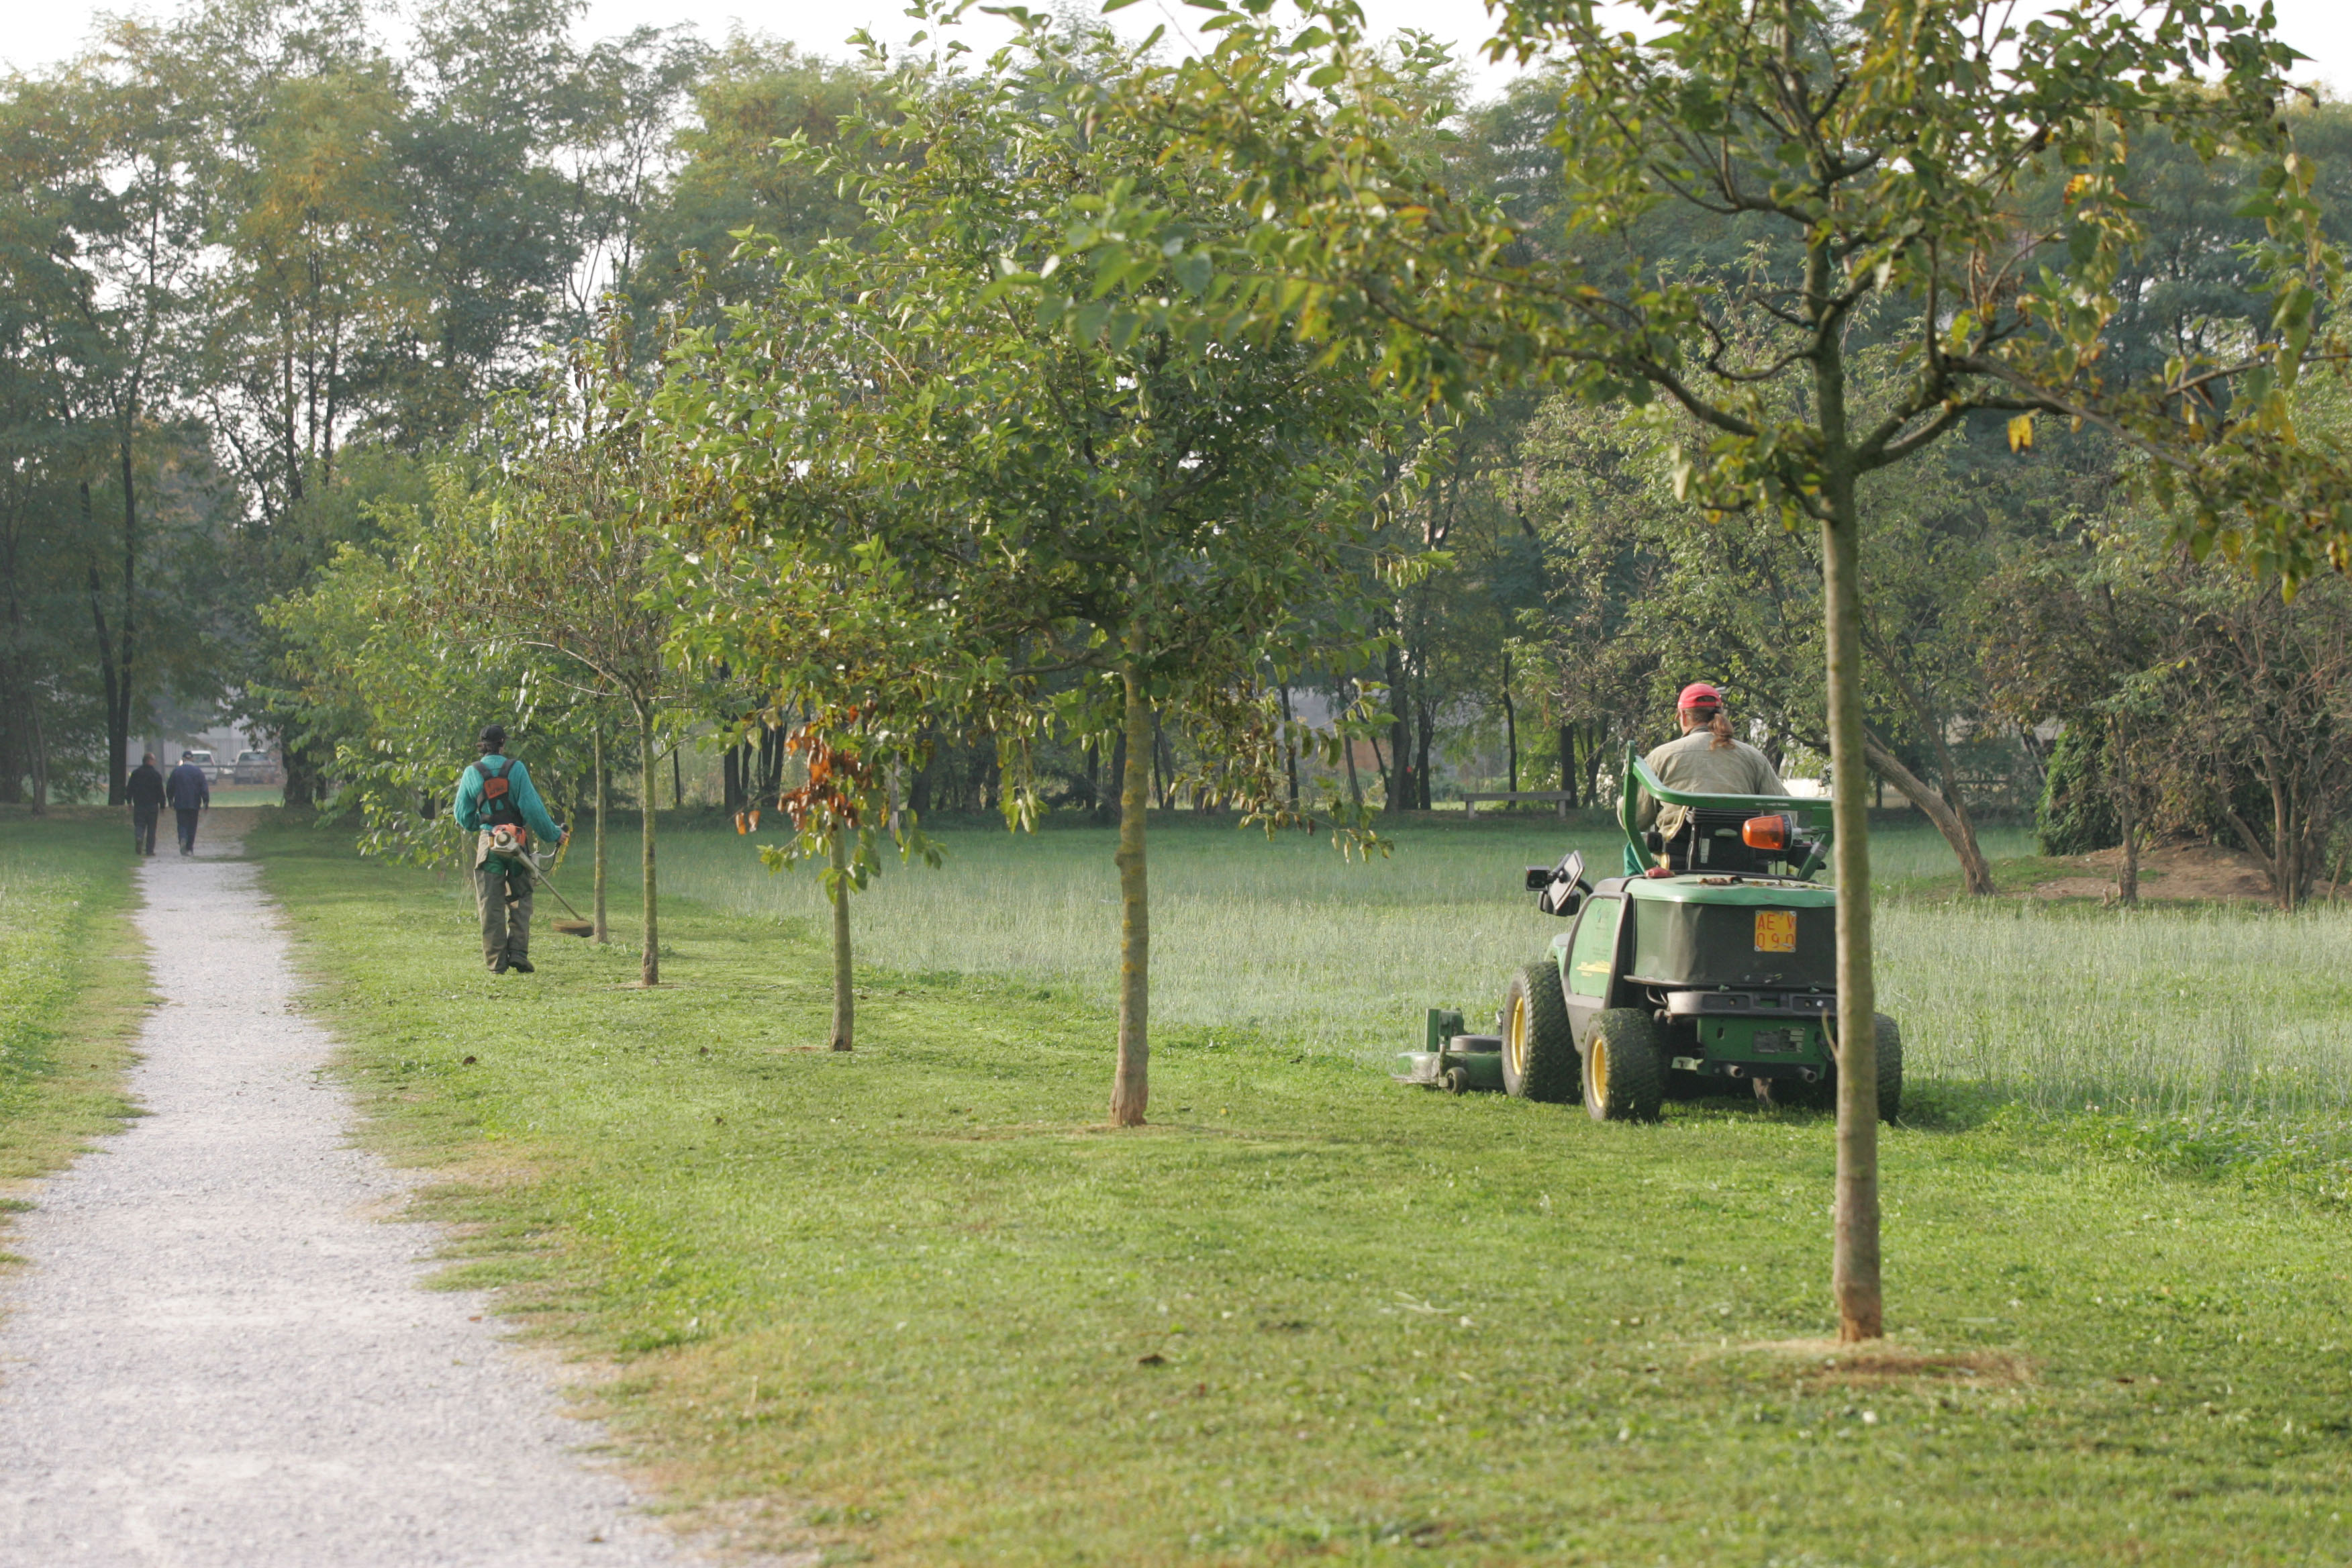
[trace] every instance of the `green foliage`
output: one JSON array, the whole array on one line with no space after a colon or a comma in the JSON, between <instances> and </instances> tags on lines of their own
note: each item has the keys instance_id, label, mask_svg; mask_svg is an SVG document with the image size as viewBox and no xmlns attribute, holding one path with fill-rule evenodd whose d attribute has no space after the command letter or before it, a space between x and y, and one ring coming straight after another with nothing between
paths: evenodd
<instances>
[{"instance_id":1,"label":"green foliage","mask_svg":"<svg viewBox=\"0 0 2352 1568\"><path fill-rule=\"evenodd\" d=\"M634 738L581 691L565 661L527 641L520 627L483 625L477 612L439 602L433 594L453 548L492 506L500 480L479 465L451 460L432 470L425 503L386 500L369 508L370 544L345 543L313 584L273 602L264 613L290 682L271 698L295 734L327 747L339 787L329 814L357 813L362 851L412 863L452 866L471 856L448 813L458 773L477 754L473 738L486 721L505 724L512 753L527 758L535 783L561 821L575 819L589 805L594 727L604 724L608 768L634 750Z\"/></svg>"},{"instance_id":2,"label":"green foliage","mask_svg":"<svg viewBox=\"0 0 2352 1568\"><path fill-rule=\"evenodd\" d=\"M2071 729L2058 738L2048 757L2044 787L2035 812L2035 834L2042 854L2048 856L2080 856L2122 842L2112 795L2102 768L2104 747L2096 730Z\"/></svg>"},{"instance_id":3,"label":"green foliage","mask_svg":"<svg viewBox=\"0 0 2352 1568\"><path fill-rule=\"evenodd\" d=\"M677 136L684 164L646 221L641 260L630 277L630 293L648 321L656 303L709 305L754 299L766 284L761 258L771 244L800 255L832 238L856 239L866 221L850 173L861 163L854 149L844 147L845 126L867 111L879 83L867 69L803 54L793 45L737 35L712 55L692 86L694 118ZM819 153L817 158L779 157L776 144L789 142ZM738 245L746 229L755 229L763 241L739 257ZM698 279L687 268L690 258L707 269Z\"/></svg>"},{"instance_id":4,"label":"green foliage","mask_svg":"<svg viewBox=\"0 0 2352 1568\"><path fill-rule=\"evenodd\" d=\"M1089 256L1107 197L1140 202L1207 242L1246 226L1216 170L1187 158L1161 128L1113 110L1143 71L1102 33L1037 27L978 73L915 66L896 86L904 119L857 122L866 238L830 241L804 263L777 241L774 292L686 337L661 411L698 466L698 545L782 552L760 575L856 572L856 551L877 547L903 582L922 647L953 652L960 667L933 678L1000 739L1010 819L1035 813L1027 747L1048 733L1104 736L1118 722L1125 678L1185 733L1213 792L1255 804L1272 802L1281 727L1263 675L1368 636L1350 591L1370 566L1373 512L1392 476L1370 472L1355 439L1383 416L1356 365L1328 365L1295 344L1217 344L1203 320L1181 321L1163 307L1202 289L1194 256L1181 249L1097 272L1080 299L1054 280Z\"/></svg>"}]
</instances>

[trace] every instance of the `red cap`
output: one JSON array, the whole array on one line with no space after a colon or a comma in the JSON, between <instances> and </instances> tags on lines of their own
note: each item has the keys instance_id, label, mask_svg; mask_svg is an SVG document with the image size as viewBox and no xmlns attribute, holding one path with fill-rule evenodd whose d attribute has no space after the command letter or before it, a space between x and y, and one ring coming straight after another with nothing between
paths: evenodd
<instances>
[{"instance_id":1,"label":"red cap","mask_svg":"<svg viewBox=\"0 0 2352 1568\"><path fill-rule=\"evenodd\" d=\"M1677 710L1707 708L1720 708L1723 704L1722 695L1717 687L1705 682L1696 682L1683 688L1677 701Z\"/></svg>"}]
</instances>

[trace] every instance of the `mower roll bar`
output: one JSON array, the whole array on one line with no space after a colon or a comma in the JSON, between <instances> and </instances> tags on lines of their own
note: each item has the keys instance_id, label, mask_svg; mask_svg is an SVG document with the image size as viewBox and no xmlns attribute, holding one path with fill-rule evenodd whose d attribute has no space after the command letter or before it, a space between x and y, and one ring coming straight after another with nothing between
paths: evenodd
<instances>
[{"instance_id":1,"label":"mower roll bar","mask_svg":"<svg viewBox=\"0 0 2352 1568\"><path fill-rule=\"evenodd\" d=\"M1672 789L1660 783L1645 765L1633 745L1627 743L1617 817L1625 837L1625 874L1634 876L1646 869L1650 860L1635 824L1637 790L1662 803L1729 812L1745 811L1754 815L1785 814L1797 819L1801 827L1814 834L1814 847L1797 874L1808 879L1827 857L1833 835L1830 802L1815 797L1702 794Z\"/></svg>"}]
</instances>

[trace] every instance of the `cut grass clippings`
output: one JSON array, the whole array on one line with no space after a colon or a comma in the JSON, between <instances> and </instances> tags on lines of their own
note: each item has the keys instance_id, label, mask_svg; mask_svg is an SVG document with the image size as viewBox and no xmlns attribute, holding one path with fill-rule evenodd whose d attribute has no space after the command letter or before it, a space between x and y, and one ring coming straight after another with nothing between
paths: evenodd
<instances>
[{"instance_id":1,"label":"cut grass clippings","mask_svg":"<svg viewBox=\"0 0 2352 1568\"><path fill-rule=\"evenodd\" d=\"M137 1112L124 1095L124 1079L151 996L142 942L132 923L134 857L126 813L98 808L55 807L38 818L15 807L0 810L0 1213L26 1206L24 1184L60 1168Z\"/></svg>"},{"instance_id":2,"label":"cut grass clippings","mask_svg":"<svg viewBox=\"0 0 2352 1568\"><path fill-rule=\"evenodd\" d=\"M1677 1106L1660 1125L1599 1127L1564 1108L1404 1090L1348 1057L1181 1030L1153 1059L1152 1127L1105 1131L1111 1019L1068 987L999 976L867 972L856 1054L817 1052L827 1012L825 954L802 925L668 904L663 989L631 990L628 951L544 938L536 976L488 976L454 882L358 861L337 835L281 826L252 835L382 1146L443 1173L423 1210L459 1227L452 1283L504 1286L504 1310L550 1341L617 1368L585 1395L691 1519L732 1521L746 1541L889 1563L2340 1563L2351 1493L2346 1218L2333 1208L2106 1146L2072 1120L1987 1107L1967 1086L1926 1085L1924 1121L1884 1138L1891 1341L1860 1359L1812 1344L1834 1325L1826 1301L1832 1125L1816 1114Z\"/></svg>"}]
</instances>

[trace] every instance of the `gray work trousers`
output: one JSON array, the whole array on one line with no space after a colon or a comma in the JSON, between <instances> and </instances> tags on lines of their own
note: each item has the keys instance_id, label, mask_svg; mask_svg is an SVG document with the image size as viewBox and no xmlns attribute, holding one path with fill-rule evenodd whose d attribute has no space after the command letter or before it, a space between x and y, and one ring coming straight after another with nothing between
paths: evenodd
<instances>
[{"instance_id":1,"label":"gray work trousers","mask_svg":"<svg viewBox=\"0 0 2352 1568\"><path fill-rule=\"evenodd\" d=\"M528 960L532 900L532 875L525 867L492 855L482 859L474 868L486 965L496 971L501 964Z\"/></svg>"}]
</instances>

